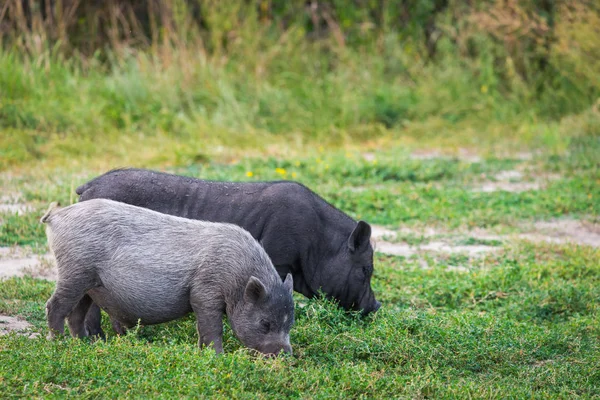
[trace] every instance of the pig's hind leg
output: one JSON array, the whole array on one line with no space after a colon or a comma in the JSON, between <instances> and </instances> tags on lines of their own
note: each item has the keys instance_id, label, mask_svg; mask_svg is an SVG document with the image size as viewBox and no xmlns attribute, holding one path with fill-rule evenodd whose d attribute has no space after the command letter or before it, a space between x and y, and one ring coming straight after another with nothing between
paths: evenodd
<instances>
[{"instance_id":1,"label":"pig's hind leg","mask_svg":"<svg viewBox=\"0 0 600 400\"><path fill-rule=\"evenodd\" d=\"M67 278L63 277L59 268L59 277L55 291L46 304L46 313L49 329L48 339L53 339L58 334L64 334L64 322L66 317L70 315L74 317L72 323L75 333L80 333L85 330L78 325L83 325L83 319L85 313L80 317L81 311L85 305L85 301L82 307L78 307L80 302L88 290L96 286L94 280L84 274L72 274ZM81 318L81 324L78 322ZM77 306L78 310L74 310ZM75 311L74 315L71 313Z\"/></svg>"},{"instance_id":2,"label":"pig's hind leg","mask_svg":"<svg viewBox=\"0 0 600 400\"><path fill-rule=\"evenodd\" d=\"M85 294L79 301L67 317L68 326L70 332L73 337L79 337L79 338L93 335L86 324L86 316L93 302L89 295Z\"/></svg>"},{"instance_id":3,"label":"pig's hind leg","mask_svg":"<svg viewBox=\"0 0 600 400\"><path fill-rule=\"evenodd\" d=\"M101 339L105 339L105 335L101 327L101 311L100 307L96 304L92 302L89 308L85 317L85 328L88 336L95 336ZM118 320L111 316L109 316L114 331L119 335L126 335L126 330L125 326L121 324Z\"/></svg>"},{"instance_id":4,"label":"pig's hind leg","mask_svg":"<svg viewBox=\"0 0 600 400\"><path fill-rule=\"evenodd\" d=\"M102 339L105 339L105 335L101 327L101 311L100 307L96 304L92 302L87 311L84 322L86 331L89 336L95 336Z\"/></svg>"}]
</instances>

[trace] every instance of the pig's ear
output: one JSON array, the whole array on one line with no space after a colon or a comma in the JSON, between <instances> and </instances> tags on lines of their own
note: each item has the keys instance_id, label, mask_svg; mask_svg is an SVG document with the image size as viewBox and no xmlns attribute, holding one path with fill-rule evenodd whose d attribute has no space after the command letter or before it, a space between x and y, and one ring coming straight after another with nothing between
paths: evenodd
<instances>
[{"instance_id":1,"label":"pig's ear","mask_svg":"<svg viewBox=\"0 0 600 400\"><path fill-rule=\"evenodd\" d=\"M348 240L348 246L351 252L354 252L358 250L366 249L366 248L370 241L371 233L371 228L369 224L363 221L359 221L357 225L351 234Z\"/></svg>"},{"instance_id":2,"label":"pig's ear","mask_svg":"<svg viewBox=\"0 0 600 400\"><path fill-rule=\"evenodd\" d=\"M284 281L284 286L288 291L290 293L294 292L293 291L293 278L291 274L289 273L288 273L285 280Z\"/></svg>"},{"instance_id":3,"label":"pig's ear","mask_svg":"<svg viewBox=\"0 0 600 400\"><path fill-rule=\"evenodd\" d=\"M266 289L264 285L257 277L251 276L247 284L245 289L244 298L246 302L256 303L262 300L266 297Z\"/></svg>"}]
</instances>

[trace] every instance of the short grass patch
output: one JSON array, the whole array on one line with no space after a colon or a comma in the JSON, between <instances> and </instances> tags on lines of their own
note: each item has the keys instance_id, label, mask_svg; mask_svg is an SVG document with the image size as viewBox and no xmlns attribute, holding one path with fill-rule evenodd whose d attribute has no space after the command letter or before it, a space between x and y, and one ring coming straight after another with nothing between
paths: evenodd
<instances>
[{"instance_id":1,"label":"short grass patch","mask_svg":"<svg viewBox=\"0 0 600 400\"><path fill-rule=\"evenodd\" d=\"M267 397L271 396L314 397L453 397L473 393L480 397L562 397L598 395L599 374L597 368L600 328L598 301L600 294L599 250L577 247L550 247L526 245L497 258L480 262L487 267L466 273L448 272L441 263L426 271L408 259L378 256L374 286L385 307L367 320L344 312L326 300L302 300L296 308L296 324L292 332L295 355L268 361L253 356L238 343L227 328L225 336L226 355L217 358L211 351L197 350L193 317L160 326L143 327L123 337L109 336L107 342L91 342L67 338L51 342L11 335L0 338L4 394L19 396L63 395L88 396L199 396ZM54 284L28 278L16 278L0 282L0 312L23 315L44 333L43 308ZM108 320L103 327L109 331Z\"/></svg>"},{"instance_id":2,"label":"short grass patch","mask_svg":"<svg viewBox=\"0 0 600 400\"><path fill-rule=\"evenodd\" d=\"M360 153L345 151L316 151L307 156L288 159L248 157L228 162L206 161L165 169L172 172L205 179L242 181L293 180L303 183L337 207L345 211L355 218L390 227L436 225L448 230L460 227L482 227L513 226L521 222L562 217L585 218L600 215L600 173L598 165L588 160L590 154L578 144L574 144L570 152L561 156L553 155L528 161L494 158L474 163L457 160L413 160L399 149L393 158L393 149L379 153L374 159L366 160ZM25 200L34 206L35 211L19 216L6 213L0 216L2 220L0 245L43 245L45 241L44 229L37 222L51 201L58 201L64 205L76 202L75 188L95 176L91 171L74 173L60 168L56 173L41 175L34 171L21 176L3 179L3 185L8 189L21 193ZM469 186L484 174L493 174L514 167L515 163L523 168L545 173L552 172L559 176L543 188L519 192L498 191L492 192L475 192ZM412 243L425 242L426 238L408 237L404 238Z\"/></svg>"},{"instance_id":3,"label":"short grass patch","mask_svg":"<svg viewBox=\"0 0 600 400\"><path fill-rule=\"evenodd\" d=\"M459 246L486 245L498 250L477 257L455 254L400 257L377 254L373 287L384 308L367 319L342 311L329 301L296 297L296 323L291 335L295 356L266 360L252 355L225 328L225 356L197 349L193 316L158 326L141 327L122 337L115 336L106 317L102 324L109 337L105 343L65 338L52 342L46 341L44 306L55 284L31 278L13 278L0 281L0 313L22 316L42 334L36 340L13 334L0 337L0 372L5 396L143 397L148 396L280 397L321 398L400 397L452 398L457 397L592 397L600 395L600 375L597 367L600 354L600 250L592 247L483 239L466 234L455 236L455 228L487 227L514 231L521 223L557 217L593 219L598 217L598 168L579 152L529 160L483 159L475 163L452 159L439 160L394 158L383 152L368 157L345 151L322 152L318 150L304 158L246 158L224 162L205 160L168 170L205 179L248 180L292 179L300 181L354 217L400 229L395 240L418 246L442 239ZM15 177L3 177L6 188L21 195L36 210L22 215L2 214L1 245L24 245L43 250L46 238L38 220L49 202L57 199L66 204L76 201L73 189L96 174L90 171L59 170L40 174L35 171ZM480 193L469 190L469 182L516 167L559 173L562 177L537 191ZM431 236L411 232L425 232L427 227L439 227L439 234Z\"/></svg>"}]
</instances>

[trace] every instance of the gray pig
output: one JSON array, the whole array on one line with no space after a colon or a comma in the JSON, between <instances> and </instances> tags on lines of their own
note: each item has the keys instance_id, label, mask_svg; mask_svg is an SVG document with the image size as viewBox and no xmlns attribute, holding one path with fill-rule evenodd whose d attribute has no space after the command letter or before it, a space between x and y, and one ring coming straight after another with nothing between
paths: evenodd
<instances>
[{"instance_id":1,"label":"gray pig","mask_svg":"<svg viewBox=\"0 0 600 400\"><path fill-rule=\"evenodd\" d=\"M196 316L200 348L211 343L217 353L222 353L222 315L227 314L233 331L243 344L264 354L273 355L282 351L292 353L288 335L294 321L292 292L293 284L290 273L283 283L266 252L249 233L236 225L185 219L106 199L96 199L61 208L51 206L40 222L46 223L49 245L57 261L58 279L55 291L46 304L46 312L51 338L63 333L65 317L72 336L89 336L83 320L92 301L127 327L133 327L139 321L146 325L162 323L179 318L193 311Z\"/></svg>"}]
</instances>

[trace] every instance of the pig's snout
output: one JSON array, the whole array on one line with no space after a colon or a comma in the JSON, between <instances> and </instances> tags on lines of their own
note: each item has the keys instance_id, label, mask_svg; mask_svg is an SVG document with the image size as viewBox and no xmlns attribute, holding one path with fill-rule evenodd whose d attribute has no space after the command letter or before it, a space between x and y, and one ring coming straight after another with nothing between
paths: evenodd
<instances>
[{"instance_id":1,"label":"pig's snout","mask_svg":"<svg viewBox=\"0 0 600 400\"><path fill-rule=\"evenodd\" d=\"M381 303L379 301L375 301L375 304L372 310L372 312L375 312L379 310L381 306Z\"/></svg>"},{"instance_id":2,"label":"pig's snout","mask_svg":"<svg viewBox=\"0 0 600 400\"><path fill-rule=\"evenodd\" d=\"M373 313L379 310L381 306L381 303L378 301L374 300L370 307L366 308L364 314L367 315L371 313Z\"/></svg>"},{"instance_id":3,"label":"pig's snout","mask_svg":"<svg viewBox=\"0 0 600 400\"><path fill-rule=\"evenodd\" d=\"M292 348L290 344L285 344L283 347L283 349L284 353L289 354L291 356L293 353Z\"/></svg>"},{"instance_id":4,"label":"pig's snout","mask_svg":"<svg viewBox=\"0 0 600 400\"><path fill-rule=\"evenodd\" d=\"M358 309L362 311L362 316L366 316L371 313L373 313L380 309L381 305L381 303L375 299L374 293L370 292L361 303L358 308Z\"/></svg>"},{"instance_id":5,"label":"pig's snout","mask_svg":"<svg viewBox=\"0 0 600 400\"><path fill-rule=\"evenodd\" d=\"M282 352L286 354L292 355L292 346L288 343L280 344L282 343L268 343L258 350L265 355L269 357L274 357L278 355Z\"/></svg>"}]
</instances>

